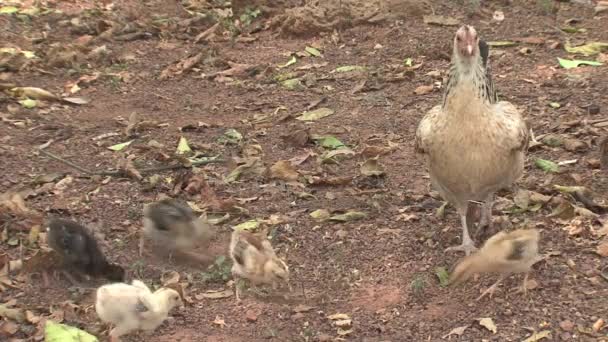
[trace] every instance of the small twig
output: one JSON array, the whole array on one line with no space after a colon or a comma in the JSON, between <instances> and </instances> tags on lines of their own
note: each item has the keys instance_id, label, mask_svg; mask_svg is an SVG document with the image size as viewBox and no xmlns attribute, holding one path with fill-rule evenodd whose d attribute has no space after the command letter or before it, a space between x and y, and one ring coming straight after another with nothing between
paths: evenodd
<instances>
[{"instance_id":1,"label":"small twig","mask_svg":"<svg viewBox=\"0 0 608 342\"><path fill-rule=\"evenodd\" d=\"M46 151L42 149L38 149L39 152L45 155L50 158L63 163L79 171L89 175L99 175L97 174L99 173L90 171L72 162L58 156L57 156L50 152Z\"/></svg>"},{"instance_id":2,"label":"small twig","mask_svg":"<svg viewBox=\"0 0 608 342\"><path fill-rule=\"evenodd\" d=\"M93 171L89 170L70 161L56 155L52 153L42 149L38 149L38 151L50 158L63 163L79 171L88 175L113 176L117 176L124 175L124 172L121 170L105 171ZM186 168L214 163L219 163L225 161L221 159L210 159L208 160L200 160L192 162L190 166L186 166L182 164L163 165L159 166L140 169L136 170L141 174L155 172L178 169L182 168Z\"/></svg>"}]
</instances>

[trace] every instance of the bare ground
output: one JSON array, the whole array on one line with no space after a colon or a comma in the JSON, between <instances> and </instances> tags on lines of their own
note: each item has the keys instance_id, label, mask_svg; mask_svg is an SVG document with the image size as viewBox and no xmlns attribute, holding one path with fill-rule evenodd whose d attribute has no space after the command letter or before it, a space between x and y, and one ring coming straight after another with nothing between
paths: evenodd
<instances>
[{"instance_id":1,"label":"bare ground","mask_svg":"<svg viewBox=\"0 0 608 342\"><path fill-rule=\"evenodd\" d=\"M435 273L437 267L451 268L461 256L442 252L460 238L459 220L450 206L442 219L435 214L442 201L431 196L423 160L412 151L415 126L426 111L441 100L438 87L447 70L455 27L425 25L420 14L433 12L474 25L486 41L521 41L514 46L492 49L491 66L501 96L523 108L536 136L551 134L570 143L555 147L542 144L531 148L520 188L566 199L580 208L584 205L554 190L553 185L581 185L595 191L597 203L603 203L608 185L599 164L599 143L608 104L607 66L559 69L556 57L573 57L552 43L608 41L608 14L593 16L593 6L572 2L522 1L509 5L493 0L471 15L467 5L438 0L429 4L395 7L376 23L352 19L338 29L295 37L277 26L263 30L272 17L255 18L235 39L220 33L194 44L194 38L212 25L206 21L182 24L190 15L174 1L122 2L109 11L94 12L86 2L60 3L65 13L36 16L27 20L2 14L0 23L9 29L0 35L5 45L33 51L42 59L18 71L4 72L1 82L42 88L58 94L67 90L67 83L97 72L101 75L74 95L90 98L90 104L78 106L43 101L34 109L23 109L10 95L0 95L1 192L30 189L25 202L30 209L74 218L101 233L109 258L128 267L129 275L159 286L163 272L178 270L192 300L151 336L132 334L125 341L328 341L337 338L352 341L439 341L454 328L468 326L461 337L453 335L452 340L522 341L534 332L550 331L545 340L608 341L608 329L592 325L600 319L608 320L608 259L595 252L606 236L599 232L606 217L592 214L549 217L558 205L551 202L527 211L513 213L513 192L504 192L494 212L495 227L532 226L542 229L541 250L549 256L531 275L537 285L525 298L508 291L521 282L520 275L507 279L493 299L473 301L495 278L486 276L456 288L441 287ZM133 139L123 134L130 114L156 123L139 127L133 143L124 150L140 167L169 163L181 135L196 149L226 160L199 168L220 200L235 200L245 212L232 211L229 220L219 225L219 235L207 253L224 255L232 226L250 219L280 216L273 244L290 265L296 294L288 301L265 300L249 294L240 305L231 298L207 299L200 296L204 291L228 288L226 281L203 281L206 265L183 265L163 259L137 256L137 237L143 205L173 191L175 183L189 176L186 170L147 173L143 182L129 177L88 176L35 151L36 146L53 140L46 150L94 171L115 168L122 156L106 147ZM93 290L74 290L63 277L52 277L47 287L36 273L29 278L22 275L4 281L0 302L16 301L16 306L31 311L33 318L17 325L7 318L0 326L0 334L11 340L40 340L43 319L51 319L87 330L107 340L93 309ZM300 166L300 183L287 183L262 175L227 184L223 180L254 145L259 145L264 166L312 153ZM292 133L303 127L318 135L334 135L358 154L322 165L317 159L325 149L312 143L294 147ZM18 219L5 222L1 250L13 260L30 257L42 242L28 243L30 226L17 224ZM368 145L387 149L379 159L385 171L384 178L364 177L359 172ZM318 222L308 214L319 208L339 213L350 209L367 213L364 219L343 223ZM106 44L110 52L106 57L66 57L61 53L78 50L73 44L87 34L93 35L88 49ZM132 40L118 40L119 33L103 38L104 20L122 24L132 22L137 31L151 33ZM335 114L307 124L292 118L323 99L317 106L333 109ZM161 80L162 70L200 52L203 58L194 68ZM227 61L258 67L229 79L208 76L228 68ZM295 71L304 84L299 90L287 90L273 77ZM328 317L339 312L352 317L351 332L342 336ZM74 177L64 188L55 185L63 176L46 185L33 183L35 177L55 173ZM557 173L545 173L534 165L537 158L558 162L572 160ZM323 57L299 57L294 65L278 68L308 46L318 47ZM217 141L231 127L244 136L235 146ZM174 195L203 207L211 199L181 191ZM313 178L350 177L345 184L310 184ZM365 72L331 72L339 66L367 66ZM479 325L478 319L491 317L498 330L494 333ZM494 10L504 10L505 20L499 23L491 20ZM428 94L414 94L418 86L436 85ZM558 29L570 25L587 31L568 34ZM146 178L159 173L161 181L152 188ZM114 132L118 135L92 140L100 135ZM414 67L404 66L404 59L411 58ZM151 139L164 147L148 147ZM303 71L297 67L319 64ZM194 129L180 131L187 124Z\"/></svg>"}]
</instances>

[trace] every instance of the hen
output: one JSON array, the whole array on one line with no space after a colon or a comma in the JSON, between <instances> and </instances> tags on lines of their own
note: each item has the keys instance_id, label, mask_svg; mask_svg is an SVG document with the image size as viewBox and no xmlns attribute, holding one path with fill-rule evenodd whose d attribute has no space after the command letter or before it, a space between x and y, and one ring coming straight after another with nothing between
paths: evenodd
<instances>
[{"instance_id":1,"label":"hen","mask_svg":"<svg viewBox=\"0 0 608 342\"><path fill-rule=\"evenodd\" d=\"M140 254L142 253L144 241L144 236L155 242L159 245L171 251L177 250L182 251L193 248L199 242L203 242L209 240L212 234L211 226L202 218L197 217L191 208L186 204L181 203L176 200L168 198L145 206L143 222L144 226L143 235L140 241Z\"/></svg>"},{"instance_id":2,"label":"hen","mask_svg":"<svg viewBox=\"0 0 608 342\"><path fill-rule=\"evenodd\" d=\"M97 290L95 308L100 319L104 322L115 326L110 332L111 341L118 341L121 336L136 330L152 331L162 324L172 309L182 303L181 298L178 292L172 289L166 288L161 288L152 293L148 287L142 282L138 280L133 280L132 284L120 283L109 284L102 286Z\"/></svg>"},{"instance_id":3,"label":"hen","mask_svg":"<svg viewBox=\"0 0 608 342\"><path fill-rule=\"evenodd\" d=\"M526 293L527 289L526 284L531 267L543 258L538 253L538 245L540 234L538 230L534 229L520 229L508 233L504 232L499 232L487 240L481 249L472 255L465 257L456 267L450 278L450 284L455 285L465 281L476 273L500 273L499 279L476 299L479 300L488 294L492 295L497 287L504 278L510 274L515 273L526 273L522 284L518 291Z\"/></svg>"},{"instance_id":4,"label":"hen","mask_svg":"<svg viewBox=\"0 0 608 342\"><path fill-rule=\"evenodd\" d=\"M272 284L273 289L276 289L278 284L283 281L289 284L289 269L285 262L279 258L274 251L265 233L258 235L242 230L237 229L232 233L230 247L230 256L233 262L232 272L235 282L239 278L244 278L250 280L254 286L261 284ZM238 285L236 287L236 300L240 302L240 289Z\"/></svg>"},{"instance_id":5,"label":"hen","mask_svg":"<svg viewBox=\"0 0 608 342\"><path fill-rule=\"evenodd\" d=\"M442 104L434 107L424 116L417 129L415 143L417 152L426 155L431 182L443 198L455 206L461 218L462 232L462 242L460 246L449 247L446 251L463 251L468 255L477 249L469 234L467 223L471 225L472 215L467 215L469 201L483 202L479 228L491 224L492 204L495 192L511 185L523 175L525 154L528 144L528 128L519 111L514 105L505 101L498 101L488 66L488 45L478 38L476 30L471 26L464 25L455 34L452 60L447 84Z\"/></svg>"},{"instance_id":6,"label":"hen","mask_svg":"<svg viewBox=\"0 0 608 342\"><path fill-rule=\"evenodd\" d=\"M83 226L73 221L62 219L52 219L48 222L47 233L48 244L62 259L64 266L67 270L75 270L93 277L104 277L113 281L121 281L124 279L125 271L121 266L109 263L100 249L95 239L89 231ZM66 274L71 281L75 282L68 272Z\"/></svg>"}]
</instances>

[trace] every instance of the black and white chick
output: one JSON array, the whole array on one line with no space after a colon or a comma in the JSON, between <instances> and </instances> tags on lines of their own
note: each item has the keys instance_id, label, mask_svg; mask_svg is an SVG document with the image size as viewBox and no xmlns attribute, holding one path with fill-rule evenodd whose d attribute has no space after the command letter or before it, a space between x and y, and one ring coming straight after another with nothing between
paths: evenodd
<instances>
[{"instance_id":1,"label":"black and white chick","mask_svg":"<svg viewBox=\"0 0 608 342\"><path fill-rule=\"evenodd\" d=\"M82 225L73 221L64 219L54 218L49 220L47 228L47 236L48 244L62 259L63 267L68 270L73 270L90 277L98 278L102 277L112 281L124 281L125 273L124 267L108 262L93 235ZM63 272L74 284L75 282L69 273Z\"/></svg>"},{"instance_id":2,"label":"black and white chick","mask_svg":"<svg viewBox=\"0 0 608 342\"><path fill-rule=\"evenodd\" d=\"M143 252L144 242L144 238L150 239L156 244L172 252L177 251L184 252L195 247L198 244L208 242L213 234L213 230L204 218L198 217L190 207L186 204L174 199L168 198L144 206L143 229L143 234L140 241L140 256Z\"/></svg>"}]
</instances>

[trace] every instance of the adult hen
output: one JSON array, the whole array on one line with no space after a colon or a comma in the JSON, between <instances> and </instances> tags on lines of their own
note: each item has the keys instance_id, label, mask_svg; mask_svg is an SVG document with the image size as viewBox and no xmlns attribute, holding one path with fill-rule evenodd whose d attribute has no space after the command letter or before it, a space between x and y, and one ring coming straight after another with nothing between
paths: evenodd
<instances>
[{"instance_id":1,"label":"adult hen","mask_svg":"<svg viewBox=\"0 0 608 342\"><path fill-rule=\"evenodd\" d=\"M68 220L55 218L48 221L47 234L48 245L59 254L67 270L76 270L89 276L98 277L104 277L113 281L123 281L125 274L125 270L121 266L109 263L101 250L92 234L83 226L76 222ZM67 272L66 274L71 281L75 282Z\"/></svg>"},{"instance_id":2,"label":"adult hen","mask_svg":"<svg viewBox=\"0 0 608 342\"><path fill-rule=\"evenodd\" d=\"M442 104L434 107L424 116L417 129L415 143L417 152L425 154L427 159L431 182L443 198L455 206L461 218L462 230L462 245L447 248L446 251L463 251L468 255L477 249L469 234L467 222L467 213L470 201L483 201L481 220L478 227L483 227L491 223L492 205L495 192L511 185L522 176L529 132L519 110L509 102L498 101L488 66L488 45L479 39L476 30L471 26L465 26L459 28L455 35L453 53L449 76ZM468 221L471 225L471 217Z\"/></svg>"},{"instance_id":3,"label":"adult hen","mask_svg":"<svg viewBox=\"0 0 608 342\"><path fill-rule=\"evenodd\" d=\"M193 211L188 205L173 199L168 198L145 206L143 222L144 226L143 235L140 241L140 254L142 253L144 241L144 236L171 251L177 250L182 251L193 248L197 243L208 241L212 234L212 227L202 218L197 217Z\"/></svg>"},{"instance_id":4,"label":"adult hen","mask_svg":"<svg viewBox=\"0 0 608 342\"><path fill-rule=\"evenodd\" d=\"M266 233L258 234L260 235L237 229L232 233L230 245L230 256L233 262L232 271L234 279L243 278L250 280L254 286L260 284L271 284L275 290L279 282L289 282L289 269L285 262L278 258L269 240L265 237ZM240 290L238 284L236 287L236 300L240 302Z\"/></svg>"},{"instance_id":5,"label":"adult hen","mask_svg":"<svg viewBox=\"0 0 608 342\"><path fill-rule=\"evenodd\" d=\"M178 292L172 289L166 288L161 288L152 293L148 287L142 282L138 280L133 280L132 284L120 283L109 284L102 286L97 290L95 308L99 318L104 322L115 325L115 326L110 332L110 337L111 341L118 341L121 336L136 330L142 330L151 332L159 326L168 317L168 313L175 307L182 304L181 298Z\"/></svg>"},{"instance_id":6,"label":"adult hen","mask_svg":"<svg viewBox=\"0 0 608 342\"><path fill-rule=\"evenodd\" d=\"M487 294L492 295L499 284L507 275L514 273L526 273L522 284L518 291L526 293L527 289L526 284L532 266L543 258L538 253L538 243L541 235L537 229L520 229L510 232L499 232L487 240L481 249L474 254L466 257L457 265L450 278L450 285L455 285L465 281L476 273L500 273L499 279L476 299L479 300Z\"/></svg>"}]
</instances>

